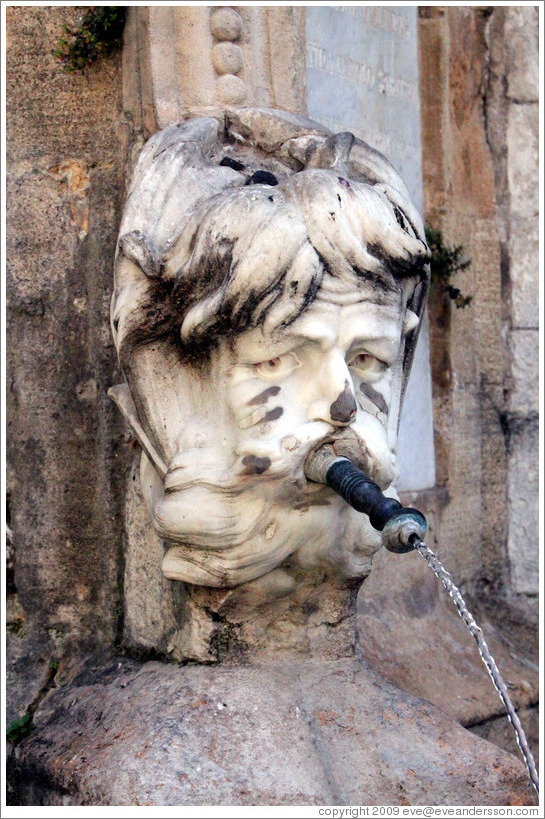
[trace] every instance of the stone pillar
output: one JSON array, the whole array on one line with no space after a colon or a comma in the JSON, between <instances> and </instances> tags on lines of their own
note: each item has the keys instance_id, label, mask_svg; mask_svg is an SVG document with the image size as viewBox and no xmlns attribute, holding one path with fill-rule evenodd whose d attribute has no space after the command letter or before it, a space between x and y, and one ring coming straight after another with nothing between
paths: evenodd
<instances>
[{"instance_id":1,"label":"stone pillar","mask_svg":"<svg viewBox=\"0 0 545 819\"><path fill-rule=\"evenodd\" d=\"M425 211L427 224L442 230L447 245L462 244L471 262L470 268L458 274L452 283L473 300L464 310L456 308L438 281L432 285L430 297L430 330L434 392L435 442L438 484L446 487L450 499L442 514L441 540L449 551L449 568L460 583L480 577L484 561L498 560L491 551L500 549L504 524L503 494L506 481L503 438L499 412L494 408L501 406L505 354L501 336L501 308L500 251L494 199L494 171L485 129L482 91L486 68L486 12L469 9L451 10L440 8L422 10L420 18Z\"/></svg>"},{"instance_id":2,"label":"stone pillar","mask_svg":"<svg viewBox=\"0 0 545 819\"><path fill-rule=\"evenodd\" d=\"M505 578L515 595L536 596L539 590L538 517L538 445L539 285L537 271L539 220L538 186L536 177L538 165L538 9L529 7L497 10L491 18L489 32L490 68L487 104L488 134L495 165L496 197L500 235L503 303L502 330L506 348L506 367L503 386L506 397L502 417L507 459L507 556L509 567Z\"/></svg>"},{"instance_id":3,"label":"stone pillar","mask_svg":"<svg viewBox=\"0 0 545 819\"><path fill-rule=\"evenodd\" d=\"M119 582L123 531L122 503L128 454L123 425L106 392L116 375L117 363L110 336L108 310L112 263L123 183L123 150L118 120L120 61L115 57L89 70L86 76L65 74L51 52L62 33L63 23L73 23L75 11L67 8L14 7L7 10L7 91L9 99L7 122L8 258L7 388L9 489L8 514L13 536L13 605L10 609L10 643L27 680L26 690L20 690L23 708L34 698L33 668L37 687L46 676L49 659L74 639L96 645L111 645L116 639L121 599Z\"/></svg>"},{"instance_id":4,"label":"stone pillar","mask_svg":"<svg viewBox=\"0 0 545 819\"><path fill-rule=\"evenodd\" d=\"M431 291L431 328L438 483L447 486L451 499L442 519L442 536L449 544L466 544L453 550L453 571L460 581L479 579L502 586L504 594L533 595L537 594L537 377L538 355L537 315L538 303L537 252L537 14L535 9L438 9L421 11L421 74L423 78L424 172L427 221L442 229L448 244L463 244L472 265L453 282L473 300L466 309L456 309L436 285Z\"/></svg>"}]
</instances>

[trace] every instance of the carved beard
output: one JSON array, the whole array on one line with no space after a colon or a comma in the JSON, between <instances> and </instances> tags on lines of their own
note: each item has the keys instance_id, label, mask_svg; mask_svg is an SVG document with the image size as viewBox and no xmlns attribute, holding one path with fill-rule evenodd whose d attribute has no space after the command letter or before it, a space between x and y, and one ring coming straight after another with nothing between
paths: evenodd
<instances>
[{"instance_id":1,"label":"carved beard","mask_svg":"<svg viewBox=\"0 0 545 819\"><path fill-rule=\"evenodd\" d=\"M370 572L372 556L380 545L380 535L372 529L366 517L357 513L327 487L311 484L306 488L292 476L278 474L273 480L255 475L246 482L234 480L222 484L210 482L205 475L194 474L190 482L170 493L163 493L159 477L143 453L141 478L151 515L158 533L168 541L175 541L165 556L162 569L167 578L202 585L221 587L235 586L256 578L280 565L285 558L294 553L301 566L308 567L323 564L344 578L364 577Z\"/></svg>"},{"instance_id":2,"label":"carved beard","mask_svg":"<svg viewBox=\"0 0 545 819\"><path fill-rule=\"evenodd\" d=\"M372 555L380 547L380 535L370 525L367 517L354 511L329 488L307 481L303 466L310 451L331 440L338 454L349 457L385 490L394 478L393 436L388 419L390 382L383 379L368 396L360 385L357 392L358 408L356 420L349 426L335 426L323 421L307 421L300 396L285 378L280 385L270 380L264 383L256 367L240 364L229 343L212 352L205 370L195 371L175 360L165 367L165 345L145 348L137 364L143 373L172 372L173 381L161 382L133 404L116 399L144 447L141 465L142 490L156 531L171 547L163 560L163 574L168 578L205 586L232 587L261 576L282 563L289 556L305 567L321 565L343 578L362 578L370 572ZM148 417L147 436L137 418ZM160 442L159 456L155 448L149 442Z\"/></svg>"},{"instance_id":3,"label":"carved beard","mask_svg":"<svg viewBox=\"0 0 545 819\"><path fill-rule=\"evenodd\" d=\"M256 412L252 425L240 420L248 417L248 401L238 407L230 406L238 423L239 436L234 454L228 447L223 459L211 439L201 435L200 446L182 450L172 458L164 483L146 456L142 456L141 481L149 511L159 534L172 544L163 561L163 573L167 578L202 585L221 587L235 586L256 578L278 566L290 555L303 567L321 565L344 579L365 577L371 569L372 556L380 546L380 534L371 527L367 517L356 512L327 487L309 482L304 475L304 461L311 450L328 441L334 442L339 454L347 454L385 488L393 478L393 456L386 442L385 430L380 420L365 412L366 443L358 433L358 424L340 429L323 422L312 422L293 427L283 414L269 410ZM373 452L369 445L369 437L377 443ZM289 433L282 435L284 424Z\"/></svg>"}]
</instances>

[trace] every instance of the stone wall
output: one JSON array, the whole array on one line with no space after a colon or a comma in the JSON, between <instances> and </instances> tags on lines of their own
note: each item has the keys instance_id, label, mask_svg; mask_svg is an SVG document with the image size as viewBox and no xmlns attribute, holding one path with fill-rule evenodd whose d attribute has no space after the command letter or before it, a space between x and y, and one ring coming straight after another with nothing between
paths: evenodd
<instances>
[{"instance_id":1,"label":"stone wall","mask_svg":"<svg viewBox=\"0 0 545 819\"><path fill-rule=\"evenodd\" d=\"M432 366L434 390L435 438L438 484L446 487L450 498L441 520L441 549L459 582L480 581L482 586L501 587L503 596L538 594L537 417L538 315L537 222L537 8L469 7L463 8L427 7L420 10L422 109L426 223L442 229L447 244L462 244L472 265L452 282L473 301L465 309L457 309L437 283L430 297Z\"/></svg>"},{"instance_id":2,"label":"stone wall","mask_svg":"<svg viewBox=\"0 0 545 819\"><path fill-rule=\"evenodd\" d=\"M538 8L509 8L495 10L489 25L489 81L486 100L487 130L494 166L502 268L503 299L502 330L507 352L507 365L504 375L505 404L501 416L506 443L508 477L507 484L507 539L508 581L515 595L534 595L538 593L538 432L539 291L538 276L538 134Z\"/></svg>"},{"instance_id":3,"label":"stone wall","mask_svg":"<svg viewBox=\"0 0 545 819\"><path fill-rule=\"evenodd\" d=\"M97 645L112 644L116 637L121 608L122 530L120 510L123 500L128 450L121 418L106 393L118 375L108 319L113 257L123 191L124 126L119 117L120 58L107 59L79 75L66 74L51 53L65 23L72 23L79 11L68 7L12 7L7 9L7 93L8 289L7 357L8 521L13 533L10 561L8 616L12 655L34 682L21 694L29 704L53 654L61 654L64 641L74 638Z\"/></svg>"},{"instance_id":4,"label":"stone wall","mask_svg":"<svg viewBox=\"0 0 545 819\"><path fill-rule=\"evenodd\" d=\"M451 284L473 300L464 308L457 308L436 277L432 284L429 306L436 468L435 498L442 498L442 509L427 508L425 496L405 500L425 511L430 525L428 539L468 598L505 677L535 754L538 750L537 709L539 690L537 646L538 584L537 310L538 302L537 213L535 175L537 171L537 8L424 7L419 10L420 65L425 223L442 230L446 245L463 245L471 267L453 277ZM512 750L513 733L476 650L454 610L418 557L381 554L360 595L360 630L362 651L379 672L397 685L436 704L472 730Z\"/></svg>"}]
</instances>

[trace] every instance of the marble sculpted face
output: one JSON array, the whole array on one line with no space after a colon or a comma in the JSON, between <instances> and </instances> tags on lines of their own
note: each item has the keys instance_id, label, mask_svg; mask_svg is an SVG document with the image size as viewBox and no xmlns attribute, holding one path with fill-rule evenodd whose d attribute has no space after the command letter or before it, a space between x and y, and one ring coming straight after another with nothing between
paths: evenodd
<instances>
[{"instance_id":1,"label":"marble sculpted face","mask_svg":"<svg viewBox=\"0 0 545 819\"><path fill-rule=\"evenodd\" d=\"M382 156L348 134L328 135L313 123L284 115L280 122L286 136L274 152L264 153L251 129L230 123L237 140L221 138L218 122L202 117L157 133L144 148L129 192L119 238L111 325L127 383L110 391L143 447L140 481L154 527L169 545L162 569L165 577L208 586L234 586L260 576L280 565L290 554L300 567L322 565L344 578L365 577L381 540L378 533L329 489L306 479L303 464L311 451L327 441L357 462L385 491L394 495L396 437L400 407L426 293L429 255L418 216L398 175ZM274 126L280 114L269 112Z\"/></svg>"}]
</instances>

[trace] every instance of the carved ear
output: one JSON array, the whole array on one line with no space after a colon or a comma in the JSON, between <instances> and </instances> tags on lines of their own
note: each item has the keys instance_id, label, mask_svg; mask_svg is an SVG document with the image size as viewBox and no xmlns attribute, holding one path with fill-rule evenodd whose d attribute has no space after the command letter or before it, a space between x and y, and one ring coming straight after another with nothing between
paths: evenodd
<instances>
[{"instance_id":1,"label":"carved ear","mask_svg":"<svg viewBox=\"0 0 545 819\"><path fill-rule=\"evenodd\" d=\"M134 230L119 237L119 252L138 265L148 278L162 278L164 271L163 263L159 256L157 251L151 240L138 230Z\"/></svg>"},{"instance_id":2,"label":"carved ear","mask_svg":"<svg viewBox=\"0 0 545 819\"><path fill-rule=\"evenodd\" d=\"M307 151L305 165L305 169L314 168L333 169L346 174L348 173L347 166L350 152L355 140L354 135L350 132L341 132L328 137L324 142L318 145L310 145Z\"/></svg>"},{"instance_id":3,"label":"carved ear","mask_svg":"<svg viewBox=\"0 0 545 819\"><path fill-rule=\"evenodd\" d=\"M412 310L408 309L405 318L403 328L403 333L405 334L415 329L418 325L420 321L419 317L415 314Z\"/></svg>"},{"instance_id":4,"label":"carved ear","mask_svg":"<svg viewBox=\"0 0 545 819\"><path fill-rule=\"evenodd\" d=\"M164 479L167 471L167 466L141 425L138 416L135 404L127 384L121 384L110 388L108 392L109 397L113 400L121 411L128 423L133 433L150 461L154 466L160 476Z\"/></svg>"}]
</instances>

